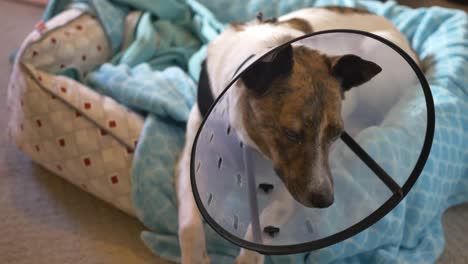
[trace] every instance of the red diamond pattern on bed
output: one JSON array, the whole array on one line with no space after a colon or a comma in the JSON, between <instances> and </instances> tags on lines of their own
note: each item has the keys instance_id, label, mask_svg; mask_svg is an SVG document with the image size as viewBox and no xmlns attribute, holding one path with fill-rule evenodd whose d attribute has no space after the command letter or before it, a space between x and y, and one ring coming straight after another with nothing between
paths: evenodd
<instances>
[{"instance_id":1,"label":"red diamond pattern on bed","mask_svg":"<svg viewBox=\"0 0 468 264\"><path fill-rule=\"evenodd\" d=\"M19 60L15 63L9 89L8 109L10 113L9 134L18 147L36 162L78 186L130 214L135 215L131 197L131 168L135 143L143 126L143 118L110 98L101 95L80 83L63 76L55 75L54 72L70 67L76 67L83 77L91 70L107 60L110 52L106 37L98 21L90 16L75 10L70 10L39 26L40 30L33 31L26 40L19 52Z\"/></svg>"}]
</instances>

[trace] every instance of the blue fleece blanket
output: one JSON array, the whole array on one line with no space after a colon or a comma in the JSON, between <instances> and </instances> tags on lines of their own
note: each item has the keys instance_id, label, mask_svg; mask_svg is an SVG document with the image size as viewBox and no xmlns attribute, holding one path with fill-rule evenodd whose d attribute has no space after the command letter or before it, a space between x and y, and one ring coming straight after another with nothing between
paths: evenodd
<instances>
[{"instance_id":1,"label":"blue fleece blanket","mask_svg":"<svg viewBox=\"0 0 468 264\"><path fill-rule=\"evenodd\" d=\"M206 43L223 29L225 23L236 20L251 20L260 9L267 16L277 16L298 8L333 4L366 8L391 20L409 39L413 48L421 57L434 98L436 113L436 126L434 142L425 169L411 192L393 211L367 230L345 241L314 252L285 256L266 257L266 263L433 263L443 251L444 243L441 215L449 206L468 201L468 133L464 133L468 128L468 17L464 12L438 8L413 10L390 2L347 0L326 1L318 0L291 0L285 1L253 0L232 1L228 0L166 1L89 0L84 2L101 20L112 44L115 56L111 64L104 65L88 76L87 82L94 88L147 115L145 125L135 155L133 166L133 198L138 217L149 229L141 234L147 246L159 255L174 261L181 260L177 232L177 212L173 176L174 162L184 142L184 126L190 107L194 104L195 85L201 61L204 57ZM408 167L405 157L409 153L420 151L410 143L422 135L418 132L424 130L425 114L422 95L415 95L394 111L404 117L388 126L384 123L381 127L363 132L356 140L378 160L387 160L383 168L391 175L407 175ZM212 229L205 225L209 253L213 263L233 263L239 249L218 236ZM141 9L152 16L142 17L138 26L134 48L118 52L122 37L121 27L128 10ZM172 40L157 48L145 41L156 35ZM345 160L341 166L352 175L356 175L358 167ZM59 1L53 1L46 16L62 10Z\"/></svg>"}]
</instances>

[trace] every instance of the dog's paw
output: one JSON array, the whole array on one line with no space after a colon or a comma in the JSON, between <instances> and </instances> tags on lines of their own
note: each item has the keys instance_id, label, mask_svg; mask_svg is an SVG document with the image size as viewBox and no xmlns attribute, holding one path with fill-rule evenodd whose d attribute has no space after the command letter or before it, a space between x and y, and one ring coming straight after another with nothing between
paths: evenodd
<instances>
[{"instance_id":1,"label":"dog's paw","mask_svg":"<svg viewBox=\"0 0 468 264\"><path fill-rule=\"evenodd\" d=\"M201 225L194 224L192 225L188 225L183 228L179 229L179 235L181 250L181 264L210 264L210 259L207 253L205 243L203 228Z\"/></svg>"},{"instance_id":2,"label":"dog's paw","mask_svg":"<svg viewBox=\"0 0 468 264\"><path fill-rule=\"evenodd\" d=\"M200 252L198 252L194 254L183 254L182 257L181 263L184 264L210 264L211 262L209 257L207 253L205 252L204 252L200 254Z\"/></svg>"},{"instance_id":3,"label":"dog's paw","mask_svg":"<svg viewBox=\"0 0 468 264\"><path fill-rule=\"evenodd\" d=\"M248 250L241 249L240 253L236 259L235 264L263 264L264 262L264 256L256 252Z\"/></svg>"},{"instance_id":4,"label":"dog's paw","mask_svg":"<svg viewBox=\"0 0 468 264\"><path fill-rule=\"evenodd\" d=\"M210 264L210 259L208 255L204 246L204 245L201 247L193 247L187 248L187 247L182 251L181 262L183 264Z\"/></svg>"}]
</instances>

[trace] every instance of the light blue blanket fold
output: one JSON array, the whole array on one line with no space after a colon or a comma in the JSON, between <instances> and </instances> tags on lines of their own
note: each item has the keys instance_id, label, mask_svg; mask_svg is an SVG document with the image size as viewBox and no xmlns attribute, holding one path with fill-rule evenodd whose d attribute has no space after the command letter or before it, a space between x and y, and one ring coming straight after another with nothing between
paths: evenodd
<instances>
[{"instance_id":1,"label":"light blue blanket fold","mask_svg":"<svg viewBox=\"0 0 468 264\"><path fill-rule=\"evenodd\" d=\"M148 113L134 158L132 179L134 204L138 217L149 230L142 233L142 239L152 251L170 260L180 261L180 254L177 233L177 211L173 175L176 158L183 145L185 125L189 111L195 100L196 84L201 62L205 55L207 42L212 39L232 20L251 20L259 10L267 17L276 16L300 8L331 4L361 7L388 18L409 38L413 48L420 56L434 97L436 116L435 136L431 152L424 171L410 193L394 210L367 230L345 241L314 252L285 256L267 256L266 263L434 263L443 250L444 242L441 215L449 206L468 201L468 132L468 74L468 18L465 12L440 8L412 9L391 2L344 0L327 1L323 0L239 0L160 1L140 0L135 2L120 0L113 2L109 0L97 1L83 1L98 13L116 54L122 52L114 64L105 64L89 75L88 84L100 92L108 95L142 113ZM403 118L363 131L356 139L377 160L387 160L383 168L391 175L398 177L408 171L407 155L421 150L413 143L425 128L426 113L422 106L424 101L420 93L409 97L392 112ZM239 249L222 238L205 224L208 251L213 263L233 263ZM142 16L135 41L126 51L118 51L122 40L122 32L118 30L126 13L133 8L143 9L148 15ZM339 174L357 175L359 167L343 156ZM178 40L158 49L145 39L159 34L166 39L173 37ZM171 35L165 35L156 23L168 23ZM57 1L52 1L50 10L58 9ZM116 14L114 21L109 19L110 14ZM150 14L158 14L156 21Z\"/></svg>"}]
</instances>

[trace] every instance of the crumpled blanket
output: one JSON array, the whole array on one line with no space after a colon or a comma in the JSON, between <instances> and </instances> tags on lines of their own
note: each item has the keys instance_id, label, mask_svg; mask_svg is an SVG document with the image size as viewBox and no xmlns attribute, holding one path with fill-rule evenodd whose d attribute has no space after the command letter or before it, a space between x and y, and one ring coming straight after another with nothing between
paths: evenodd
<instances>
[{"instance_id":1,"label":"crumpled blanket","mask_svg":"<svg viewBox=\"0 0 468 264\"><path fill-rule=\"evenodd\" d=\"M464 133L468 128L468 16L464 12L440 8L412 9L388 2L349 0L295 0L283 1L249 0L234 1L222 0L155 1L145 0L89 0L73 2L76 7L86 9L98 16L106 31L115 56L109 63L98 68L83 81L95 89L146 115L145 125L136 150L133 165L133 198L138 217L149 230L142 233L142 238L148 247L158 255L174 261L181 260L177 235L177 213L173 174L175 160L184 143L184 130L189 110L194 102L197 77L206 49L206 43L213 38L231 21L252 19L258 11L262 11L265 17L277 16L298 8L327 5L359 6L388 18L409 38L413 48L420 56L434 97L436 114L436 126L433 146L425 168L411 192L394 210L370 228L347 240L317 251L287 256L268 256L265 263L434 263L443 250L444 242L441 215L449 207L468 200L468 133ZM401 175L409 170L404 153L420 151L410 143L424 131L425 117L424 101L420 94L411 97L395 111L403 118L363 132L355 139L378 160L387 160L383 168L391 175ZM209 226L205 225L208 252L213 263L233 263L239 249L216 234ZM135 30L135 38L128 48L121 50L125 16L133 10L139 10L143 13ZM52 1L45 15L45 19L65 8L64 1ZM354 176L359 168L343 157L343 170Z\"/></svg>"}]
</instances>

